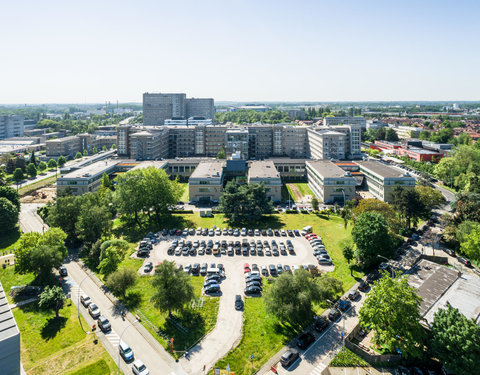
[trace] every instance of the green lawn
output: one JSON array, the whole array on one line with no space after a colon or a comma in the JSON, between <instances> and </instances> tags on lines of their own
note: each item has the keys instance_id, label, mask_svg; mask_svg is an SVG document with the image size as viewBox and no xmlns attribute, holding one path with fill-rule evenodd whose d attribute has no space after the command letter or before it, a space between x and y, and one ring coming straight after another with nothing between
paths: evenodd
<instances>
[{"instance_id":1,"label":"green lawn","mask_svg":"<svg viewBox=\"0 0 480 375\"><path fill-rule=\"evenodd\" d=\"M330 364L331 367L361 367L370 366L370 364L359 356L347 348L344 348L344 350L341 350L335 357Z\"/></svg>"},{"instance_id":2,"label":"green lawn","mask_svg":"<svg viewBox=\"0 0 480 375\"><path fill-rule=\"evenodd\" d=\"M10 297L9 293L12 286L29 285L34 279L34 274L30 273L22 275L15 272L14 266L10 266L4 269L0 267L0 282L1 282L9 303L13 303L13 299Z\"/></svg>"},{"instance_id":3,"label":"green lawn","mask_svg":"<svg viewBox=\"0 0 480 375\"><path fill-rule=\"evenodd\" d=\"M12 310L21 333L21 353L22 363L26 371L30 374L63 374L67 371L74 368L80 369L85 366L85 361L101 355L107 366L108 371L97 372L100 374L115 374L116 367L113 361L100 343L94 341L94 336L85 334L80 324L77 315L77 309L68 299L65 306L61 309L59 319L55 318L54 312L50 310L46 311L39 308L37 303L29 304ZM83 327L88 327L87 323L81 318Z\"/></svg>"},{"instance_id":4,"label":"green lawn","mask_svg":"<svg viewBox=\"0 0 480 375\"><path fill-rule=\"evenodd\" d=\"M303 196L310 195L314 195L307 183L295 183L295 184L302 194Z\"/></svg>"},{"instance_id":5,"label":"green lawn","mask_svg":"<svg viewBox=\"0 0 480 375\"><path fill-rule=\"evenodd\" d=\"M21 235L21 232L18 226L15 231L11 231L7 233L2 233L2 235L0 235L0 253L2 253L11 250L19 239Z\"/></svg>"},{"instance_id":6,"label":"green lawn","mask_svg":"<svg viewBox=\"0 0 480 375\"><path fill-rule=\"evenodd\" d=\"M51 176L40 180L32 184L23 187L18 190L20 196L24 196L30 192L54 183L56 182L56 176Z\"/></svg>"},{"instance_id":7,"label":"green lawn","mask_svg":"<svg viewBox=\"0 0 480 375\"><path fill-rule=\"evenodd\" d=\"M189 201L189 194L188 183L180 183L184 190L182 195L180 199L180 201L182 201L188 203Z\"/></svg>"}]
</instances>

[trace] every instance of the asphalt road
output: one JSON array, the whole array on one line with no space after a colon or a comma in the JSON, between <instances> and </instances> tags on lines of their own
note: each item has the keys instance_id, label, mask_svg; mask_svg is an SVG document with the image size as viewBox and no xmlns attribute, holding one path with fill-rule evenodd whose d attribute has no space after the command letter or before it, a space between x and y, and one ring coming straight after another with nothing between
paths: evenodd
<instances>
[{"instance_id":1,"label":"asphalt road","mask_svg":"<svg viewBox=\"0 0 480 375\"><path fill-rule=\"evenodd\" d=\"M106 316L111 323L112 329L111 333L103 334L98 328L96 333L104 345L117 363L118 358L118 345L120 341L120 336L132 349L136 359L142 360L148 368L151 375L185 375L186 373L164 349L158 342L149 340L140 332L144 330L139 322L132 323L121 316L120 312L105 294L75 261L70 261L65 264L69 276L64 280L70 290L72 300L77 307L78 305L78 296L83 293L87 294L91 299L99 308L102 315ZM80 304L80 311L89 325L89 327L83 327L87 330L91 330L92 325L96 323L89 314L87 309ZM131 373L131 365L127 365L124 360L120 358L121 369L127 374Z\"/></svg>"},{"instance_id":2,"label":"asphalt road","mask_svg":"<svg viewBox=\"0 0 480 375\"><path fill-rule=\"evenodd\" d=\"M21 209L19 217L19 221L22 232L26 233L29 232L37 232L42 233L43 231L49 229L47 225L43 223L43 221L37 213L37 209L45 205L41 203L21 203Z\"/></svg>"}]
</instances>

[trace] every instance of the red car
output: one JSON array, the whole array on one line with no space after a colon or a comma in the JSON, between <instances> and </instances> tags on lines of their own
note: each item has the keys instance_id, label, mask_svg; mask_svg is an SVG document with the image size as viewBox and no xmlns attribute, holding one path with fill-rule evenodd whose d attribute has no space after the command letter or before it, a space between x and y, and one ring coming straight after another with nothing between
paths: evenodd
<instances>
[{"instance_id":1,"label":"red car","mask_svg":"<svg viewBox=\"0 0 480 375\"><path fill-rule=\"evenodd\" d=\"M177 230L175 234L178 236L182 235L182 230L178 229L180 230Z\"/></svg>"},{"instance_id":2,"label":"red car","mask_svg":"<svg viewBox=\"0 0 480 375\"><path fill-rule=\"evenodd\" d=\"M310 234L305 235L305 238L308 240L312 238L316 238L318 236L314 233L310 233Z\"/></svg>"},{"instance_id":3,"label":"red car","mask_svg":"<svg viewBox=\"0 0 480 375\"><path fill-rule=\"evenodd\" d=\"M248 263L245 263L244 266L244 273L250 272L251 270Z\"/></svg>"}]
</instances>

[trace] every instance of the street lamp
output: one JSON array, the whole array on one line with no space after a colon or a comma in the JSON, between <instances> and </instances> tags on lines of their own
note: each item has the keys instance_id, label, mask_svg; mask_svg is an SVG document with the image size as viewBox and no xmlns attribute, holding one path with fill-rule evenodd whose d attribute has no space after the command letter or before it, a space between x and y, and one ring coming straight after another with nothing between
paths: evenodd
<instances>
[{"instance_id":1,"label":"street lamp","mask_svg":"<svg viewBox=\"0 0 480 375\"><path fill-rule=\"evenodd\" d=\"M122 342L122 338L124 334L127 330L129 328L133 326L138 320L136 320L131 324L129 325L125 328L120 336L118 348L118 373L119 375L121 374L120 367L120 343Z\"/></svg>"}]
</instances>

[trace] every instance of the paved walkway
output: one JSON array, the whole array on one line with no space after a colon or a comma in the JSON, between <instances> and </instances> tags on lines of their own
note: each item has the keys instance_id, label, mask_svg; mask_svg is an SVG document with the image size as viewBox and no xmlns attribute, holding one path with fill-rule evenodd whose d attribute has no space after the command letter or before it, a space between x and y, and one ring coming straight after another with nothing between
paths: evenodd
<instances>
[{"instance_id":1,"label":"paved walkway","mask_svg":"<svg viewBox=\"0 0 480 375\"><path fill-rule=\"evenodd\" d=\"M38 297L32 297L34 298L25 299L27 300L20 301L17 303L11 304L9 305L10 309L13 309L18 307L21 306L31 303L38 300L40 298Z\"/></svg>"}]
</instances>

